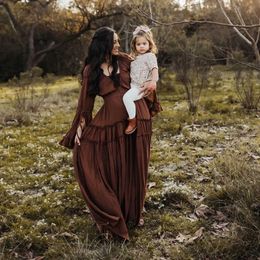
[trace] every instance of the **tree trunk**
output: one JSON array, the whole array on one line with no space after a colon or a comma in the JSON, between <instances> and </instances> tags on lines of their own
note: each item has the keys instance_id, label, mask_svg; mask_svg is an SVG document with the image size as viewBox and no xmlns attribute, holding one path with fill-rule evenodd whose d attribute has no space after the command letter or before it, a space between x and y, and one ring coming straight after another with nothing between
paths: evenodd
<instances>
[{"instance_id":1,"label":"tree trunk","mask_svg":"<svg viewBox=\"0 0 260 260\"><path fill-rule=\"evenodd\" d=\"M195 114L196 113L198 108L194 101L190 100L189 103L189 112L193 114Z\"/></svg>"},{"instance_id":2,"label":"tree trunk","mask_svg":"<svg viewBox=\"0 0 260 260\"><path fill-rule=\"evenodd\" d=\"M10 0L0 0L0 8L4 7L4 10L7 14L11 27L17 35L17 39L22 46L24 50L24 55L28 55L27 56L24 61L24 70L31 70L33 66L35 66L39 64L49 52L59 48L67 43L72 41L78 38L85 33L91 29L91 25L93 21L97 21L106 18L124 14L122 11L117 12L111 11L111 13L105 13L98 16L91 16L91 20L87 19L88 23L83 26L79 31L70 35L59 43L51 42L49 46L35 53L34 39L34 35L35 29L38 23L36 21L31 25L30 23L29 26L30 26L29 35L27 35L27 30L22 27L26 27L21 25L21 24L13 12L12 8L10 6ZM54 2L49 0L44 4L39 2L42 8L46 8L49 4ZM21 1L26 5L30 8L30 1ZM13 3L18 2L17 0Z\"/></svg>"},{"instance_id":3,"label":"tree trunk","mask_svg":"<svg viewBox=\"0 0 260 260\"><path fill-rule=\"evenodd\" d=\"M125 35L125 50L128 54L129 52L129 47L130 43L129 42L129 27L127 24Z\"/></svg>"},{"instance_id":4,"label":"tree trunk","mask_svg":"<svg viewBox=\"0 0 260 260\"><path fill-rule=\"evenodd\" d=\"M36 25L35 24L33 25L32 26L30 30L28 41L28 56L26 66L26 71L29 70L31 70L34 64L33 63L35 55L34 38L34 33Z\"/></svg>"},{"instance_id":5,"label":"tree trunk","mask_svg":"<svg viewBox=\"0 0 260 260\"><path fill-rule=\"evenodd\" d=\"M253 48L256 60L256 64L259 65L260 65L260 53L258 47L256 43L255 42L252 46L252 48Z\"/></svg>"}]
</instances>

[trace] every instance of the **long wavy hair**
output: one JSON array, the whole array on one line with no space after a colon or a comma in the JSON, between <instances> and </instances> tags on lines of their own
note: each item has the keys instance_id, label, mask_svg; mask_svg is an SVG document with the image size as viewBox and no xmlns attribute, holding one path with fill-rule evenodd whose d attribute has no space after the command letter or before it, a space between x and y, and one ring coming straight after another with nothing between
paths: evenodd
<instances>
[{"instance_id":1,"label":"long wavy hair","mask_svg":"<svg viewBox=\"0 0 260 260\"><path fill-rule=\"evenodd\" d=\"M83 72L86 65L89 65L88 83L89 87L88 94L91 95L97 95L99 92L99 85L100 77L103 72L100 66L103 62L106 62L114 68L110 76L114 83L117 88L119 85L119 79L116 74L117 74L118 68L117 57L114 55L112 55L112 51L114 44L114 35L115 31L111 28L107 27L100 27L95 33L92 39L88 50L88 54L85 60L81 73L83 79Z\"/></svg>"}]
</instances>

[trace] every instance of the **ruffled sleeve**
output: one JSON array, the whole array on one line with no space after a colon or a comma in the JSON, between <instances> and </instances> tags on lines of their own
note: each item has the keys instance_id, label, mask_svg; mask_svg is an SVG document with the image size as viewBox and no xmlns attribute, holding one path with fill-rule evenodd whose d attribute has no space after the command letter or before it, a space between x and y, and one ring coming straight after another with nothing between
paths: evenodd
<instances>
[{"instance_id":1,"label":"ruffled sleeve","mask_svg":"<svg viewBox=\"0 0 260 260\"><path fill-rule=\"evenodd\" d=\"M72 149L73 149L74 145L74 141L77 129L82 119L86 120L85 121L85 126L89 124L91 122L92 118L92 113L94 105L95 97L96 96L90 96L88 93L88 70L89 70L88 66L86 66L83 72L82 86L81 89L78 101L77 109L70 129L69 130L63 137L59 144L67 148Z\"/></svg>"}]
</instances>

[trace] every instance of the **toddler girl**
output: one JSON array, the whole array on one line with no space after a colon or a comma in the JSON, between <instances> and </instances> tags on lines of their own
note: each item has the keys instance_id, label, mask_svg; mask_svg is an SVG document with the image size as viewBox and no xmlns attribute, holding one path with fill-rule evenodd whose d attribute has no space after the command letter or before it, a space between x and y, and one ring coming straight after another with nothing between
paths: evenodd
<instances>
[{"instance_id":1,"label":"toddler girl","mask_svg":"<svg viewBox=\"0 0 260 260\"><path fill-rule=\"evenodd\" d=\"M153 39L152 31L146 26L138 26L133 33L133 38L131 43L132 55L135 59L131 63L130 78L131 76L131 88L125 93L123 97L123 101L129 116L128 121L128 125L124 132L127 134L132 134L136 129L137 122L136 121L136 109L134 101L141 99L144 95L140 89L146 81L152 81L156 84L159 78L158 75L158 68L157 59L155 55L157 53L157 49ZM145 97L152 117L153 116L162 110L161 106L157 100L155 90L151 95Z\"/></svg>"}]
</instances>

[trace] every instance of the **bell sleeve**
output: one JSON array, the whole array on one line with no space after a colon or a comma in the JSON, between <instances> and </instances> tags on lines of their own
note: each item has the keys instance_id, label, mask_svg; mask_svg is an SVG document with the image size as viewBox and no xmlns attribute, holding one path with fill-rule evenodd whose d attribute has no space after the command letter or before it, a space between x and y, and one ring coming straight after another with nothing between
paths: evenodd
<instances>
[{"instance_id":1,"label":"bell sleeve","mask_svg":"<svg viewBox=\"0 0 260 260\"><path fill-rule=\"evenodd\" d=\"M69 130L63 137L59 144L67 148L72 149L73 149L75 143L74 142L75 137L77 129L79 125L82 120L85 120L85 127L91 122L92 118L92 113L94 105L95 97L96 96L90 96L88 93L88 70L89 70L88 66L86 66L83 72L82 86L81 88L76 111L73 121Z\"/></svg>"}]
</instances>

